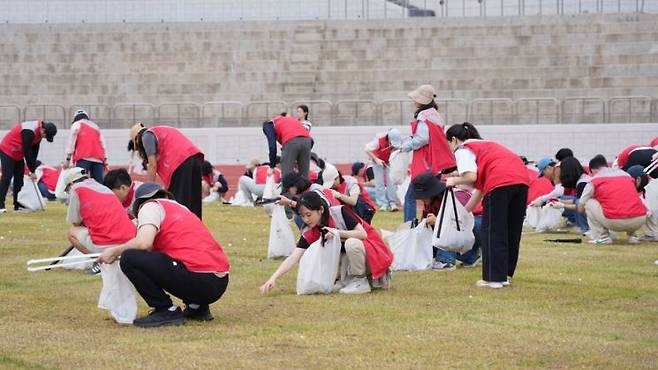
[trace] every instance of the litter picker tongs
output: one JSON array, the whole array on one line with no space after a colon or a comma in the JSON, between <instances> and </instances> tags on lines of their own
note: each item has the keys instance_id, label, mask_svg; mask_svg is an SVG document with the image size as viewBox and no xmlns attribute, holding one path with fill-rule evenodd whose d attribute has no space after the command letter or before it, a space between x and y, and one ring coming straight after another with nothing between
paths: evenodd
<instances>
[{"instance_id":1,"label":"litter picker tongs","mask_svg":"<svg viewBox=\"0 0 658 370\"><path fill-rule=\"evenodd\" d=\"M31 272L45 270L49 270L53 268L58 268L75 266L92 262L98 257L100 256L100 253L96 253L92 254L84 254L72 256L63 256L51 258L35 259L27 261L27 270ZM63 263L56 263L61 262Z\"/></svg>"}]
</instances>

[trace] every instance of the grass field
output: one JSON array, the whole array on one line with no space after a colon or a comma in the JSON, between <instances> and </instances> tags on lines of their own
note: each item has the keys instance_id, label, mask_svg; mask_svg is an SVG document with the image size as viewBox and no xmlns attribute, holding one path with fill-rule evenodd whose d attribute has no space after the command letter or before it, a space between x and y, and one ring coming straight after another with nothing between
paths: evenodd
<instances>
[{"instance_id":1,"label":"grass field","mask_svg":"<svg viewBox=\"0 0 658 370\"><path fill-rule=\"evenodd\" d=\"M269 221L261 209L238 209L214 204L205 208L205 221L227 252L232 264L230 287L222 300L211 307L216 319L209 323L186 323L183 327L147 329L116 325L107 312L96 307L102 279L70 271L27 273L24 265L29 258L57 256L65 247L65 207L49 203L47 213L0 215L0 368L9 368L465 368L658 368L658 267L653 263L658 257L658 243L632 246L622 244L598 247L587 245L554 245L543 242L544 235L529 235L523 238L519 268L511 287L500 290L484 290L473 286L481 272L465 269L449 272L395 273L391 290L360 296L296 296L294 271L283 277L273 295L260 296L258 289L280 262L265 259ZM379 214L375 218L376 227L392 229L400 221L401 214ZM148 311L140 299L140 315Z\"/></svg>"}]
</instances>

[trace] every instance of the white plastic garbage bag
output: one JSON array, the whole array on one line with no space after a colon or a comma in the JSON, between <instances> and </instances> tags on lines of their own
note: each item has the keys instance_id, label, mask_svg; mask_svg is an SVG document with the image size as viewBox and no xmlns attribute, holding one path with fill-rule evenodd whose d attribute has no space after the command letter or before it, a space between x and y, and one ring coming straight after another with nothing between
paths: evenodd
<instances>
[{"instance_id":1,"label":"white plastic garbage bag","mask_svg":"<svg viewBox=\"0 0 658 370\"><path fill-rule=\"evenodd\" d=\"M272 215L270 229L268 249L268 258L288 257L296 247L295 237L291 228L283 206L274 204Z\"/></svg>"},{"instance_id":2,"label":"white plastic garbage bag","mask_svg":"<svg viewBox=\"0 0 658 370\"><path fill-rule=\"evenodd\" d=\"M541 208L539 207L528 206L526 212L526 216L524 224L529 227L534 228L536 228L539 222L541 213Z\"/></svg>"},{"instance_id":3,"label":"white plastic garbage bag","mask_svg":"<svg viewBox=\"0 0 658 370\"><path fill-rule=\"evenodd\" d=\"M411 228L411 221L402 224L395 232L388 234L384 237L393 253L394 257L392 267L393 270L403 270L412 271L425 270L430 268L433 260L432 235L431 229L427 227L425 218L415 228Z\"/></svg>"},{"instance_id":4,"label":"white plastic garbage bag","mask_svg":"<svg viewBox=\"0 0 658 370\"><path fill-rule=\"evenodd\" d=\"M61 267L64 269L71 270L85 270L91 268L93 264L94 260L90 259L88 263L84 263L76 264L69 266L65 266ZM80 255L83 255L83 253L74 248L73 248L64 256L69 257Z\"/></svg>"},{"instance_id":5,"label":"white plastic garbage bag","mask_svg":"<svg viewBox=\"0 0 658 370\"><path fill-rule=\"evenodd\" d=\"M538 232L542 232L553 231L557 229L560 225L562 220L562 209L553 208L548 203L541 208L540 213L539 220L535 229Z\"/></svg>"},{"instance_id":6,"label":"white plastic garbage bag","mask_svg":"<svg viewBox=\"0 0 658 370\"><path fill-rule=\"evenodd\" d=\"M24 176L24 184L18 194L18 201L26 210L33 211L37 211L42 210L45 206L45 202L41 194L36 185L29 176Z\"/></svg>"},{"instance_id":7,"label":"white plastic garbage bag","mask_svg":"<svg viewBox=\"0 0 658 370\"><path fill-rule=\"evenodd\" d=\"M408 173L409 166L411 161L411 152L402 152L396 149L391 155L389 159L389 169L391 178L394 184L399 185L403 183L407 177Z\"/></svg>"},{"instance_id":8,"label":"white plastic garbage bag","mask_svg":"<svg viewBox=\"0 0 658 370\"><path fill-rule=\"evenodd\" d=\"M440 249L451 252L464 253L472 249L475 242L475 237L473 233L474 223L474 217L460 202L456 200L452 189L448 189L444 194L441 213L437 218L434 228L434 232L432 244Z\"/></svg>"},{"instance_id":9,"label":"white plastic garbage bag","mask_svg":"<svg viewBox=\"0 0 658 370\"><path fill-rule=\"evenodd\" d=\"M120 269L119 262L109 264L101 264L101 273L103 281L103 286L99 298L98 306L99 308L108 310L116 322L122 324L132 324L136 316L137 312L136 293L133 285Z\"/></svg>"},{"instance_id":10,"label":"white plastic garbage bag","mask_svg":"<svg viewBox=\"0 0 658 370\"><path fill-rule=\"evenodd\" d=\"M276 186L273 175L268 175L266 181L265 187L264 187L262 199L270 199L276 197ZM274 209L275 204L270 203L268 204L262 205L266 213L271 216Z\"/></svg>"},{"instance_id":11,"label":"white plastic garbage bag","mask_svg":"<svg viewBox=\"0 0 658 370\"><path fill-rule=\"evenodd\" d=\"M398 185L396 190L396 194L400 203L400 204L404 206L405 201L405 197L411 182L410 176L407 176L405 180L399 185Z\"/></svg>"},{"instance_id":12,"label":"white plastic garbage bag","mask_svg":"<svg viewBox=\"0 0 658 370\"><path fill-rule=\"evenodd\" d=\"M253 208L253 200L249 201L246 196L244 192L242 190L238 190L232 199L230 200L231 206L236 206L247 207L252 206Z\"/></svg>"},{"instance_id":13,"label":"white plastic garbage bag","mask_svg":"<svg viewBox=\"0 0 658 370\"><path fill-rule=\"evenodd\" d=\"M68 195L65 191L66 186L65 182L69 169L65 169L60 172L57 183L55 191L55 195L57 199L65 203L68 199Z\"/></svg>"},{"instance_id":14,"label":"white plastic garbage bag","mask_svg":"<svg viewBox=\"0 0 658 370\"><path fill-rule=\"evenodd\" d=\"M331 293L333 287L338 273L340 259L341 243L339 235L334 235L332 239L326 241L323 246L321 239L311 244L302 257L299 264L296 289L298 295L322 293L327 294Z\"/></svg>"}]
</instances>

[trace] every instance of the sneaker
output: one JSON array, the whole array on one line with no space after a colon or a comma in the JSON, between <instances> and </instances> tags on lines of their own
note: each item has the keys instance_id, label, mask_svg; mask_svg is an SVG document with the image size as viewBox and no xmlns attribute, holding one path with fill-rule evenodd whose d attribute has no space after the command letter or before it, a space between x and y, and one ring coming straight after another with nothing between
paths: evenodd
<instances>
[{"instance_id":1,"label":"sneaker","mask_svg":"<svg viewBox=\"0 0 658 370\"><path fill-rule=\"evenodd\" d=\"M363 294L371 292L371 288L367 278L363 277L361 278L354 278L348 285L343 288L339 290L339 293L344 294Z\"/></svg>"},{"instance_id":2,"label":"sneaker","mask_svg":"<svg viewBox=\"0 0 658 370\"><path fill-rule=\"evenodd\" d=\"M388 212L389 210L389 208L385 206L380 206L378 210L378 211L383 212Z\"/></svg>"},{"instance_id":3,"label":"sneaker","mask_svg":"<svg viewBox=\"0 0 658 370\"><path fill-rule=\"evenodd\" d=\"M464 268L475 268L480 263L481 259L479 256L474 262L470 264L464 263L462 261L461 267Z\"/></svg>"},{"instance_id":4,"label":"sneaker","mask_svg":"<svg viewBox=\"0 0 658 370\"><path fill-rule=\"evenodd\" d=\"M506 281L502 282L502 284L505 288L506 287L511 285L511 278L508 277L508 279Z\"/></svg>"},{"instance_id":5,"label":"sneaker","mask_svg":"<svg viewBox=\"0 0 658 370\"><path fill-rule=\"evenodd\" d=\"M202 305L195 309L192 308L188 305L183 311L183 318L198 321L210 321L214 319L212 314L209 309L209 305Z\"/></svg>"},{"instance_id":6,"label":"sneaker","mask_svg":"<svg viewBox=\"0 0 658 370\"><path fill-rule=\"evenodd\" d=\"M639 238L639 240L643 242L657 242L658 240L658 238L653 236L645 235ZM0 212L1 214L1 209Z\"/></svg>"},{"instance_id":7,"label":"sneaker","mask_svg":"<svg viewBox=\"0 0 658 370\"><path fill-rule=\"evenodd\" d=\"M592 240L587 243L601 245L608 244L612 244L612 239L610 236L607 236Z\"/></svg>"},{"instance_id":8,"label":"sneaker","mask_svg":"<svg viewBox=\"0 0 658 370\"><path fill-rule=\"evenodd\" d=\"M476 282L476 286L479 287L486 287L494 289L499 289L504 287L504 283L502 282L491 282L483 280L480 280Z\"/></svg>"},{"instance_id":9,"label":"sneaker","mask_svg":"<svg viewBox=\"0 0 658 370\"><path fill-rule=\"evenodd\" d=\"M14 212L19 213L27 213L32 212L28 209L23 207L15 207L14 210Z\"/></svg>"},{"instance_id":10,"label":"sneaker","mask_svg":"<svg viewBox=\"0 0 658 370\"><path fill-rule=\"evenodd\" d=\"M338 292L347 286L346 282L345 282L341 280L337 280L334 285L332 289L332 293Z\"/></svg>"},{"instance_id":11,"label":"sneaker","mask_svg":"<svg viewBox=\"0 0 658 370\"><path fill-rule=\"evenodd\" d=\"M392 270L389 268L385 274L381 277L378 279L373 279L371 284L373 289L383 289L385 290L390 288L392 277Z\"/></svg>"},{"instance_id":12,"label":"sneaker","mask_svg":"<svg viewBox=\"0 0 658 370\"><path fill-rule=\"evenodd\" d=\"M218 193L214 192L212 192L212 193L205 197L202 201L207 203L208 202L214 202L218 200L220 198Z\"/></svg>"},{"instance_id":13,"label":"sneaker","mask_svg":"<svg viewBox=\"0 0 658 370\"><path fill-rule=\"evenodd\" d=\"M631 244L638 244L640 243L640 239L637 236L633 235L628 237L628 243Z\"/></svg>"},{"instance_id":14,"label":"sneaker","mask_svg":"<svg viewBox=\"0 0 658 370\"><path fill-rule=\"evenodd\" d=\"M432 264L432 270L443 271L452 271L456 269L456 268L455 264L449 263L444 263L440 261L434 261Z\"/></svg>"},{"instance_id":15,"label":"sneaker","mask_svg":"<svg viewBox=\"0 0 658 370\"><path fill-rule=\"evenodd\" d=\"M7 209L5 208L0 208L0 214L5 213L7 213Z\"/></svg>"},{"instance_id":16,"label":"sneaker","mask_svg":"<svg viewBox=\"0 0 658 370\"><path fill-rule=\"evenodd\" d=\"M96 275L101 273L101 267L99 263L97 262L93 262L92 266L85 270L86 273L90 275Z\"/></svg>"},{"instance_id":17,"label":"sneaker","mask_svg":"<svg viewBox=\"0 0 658 370\"><path fill-rule=\"evenodd\" d=\"M395 212L399 211L399 208L397 207L398 206L393 204L389 206L389 211L391 212Z\"/></svg>"},{"instance_id":18,"label":"sneaker","mask_svg":"<svg viewBox=\"0 0 658 370\"><path fill-rule=\"evenodd\" d=\"M176 325L183 325L185 318L179 306L176 309L172 311L168 309L153 310L147 316L137 319L133 321L133 325L140 327L147 328L163 326Z\"/></svg>"}]
</instances>

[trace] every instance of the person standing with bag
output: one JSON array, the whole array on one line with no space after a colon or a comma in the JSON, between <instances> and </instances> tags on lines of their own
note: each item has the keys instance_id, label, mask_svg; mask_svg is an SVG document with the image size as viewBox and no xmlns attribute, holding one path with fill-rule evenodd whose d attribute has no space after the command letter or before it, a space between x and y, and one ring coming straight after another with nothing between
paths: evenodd
<instances>
[{"instance_id":1,"label":"person standing with bag","mask_svg":"<svg viewBox=\"0 0 658 370\"><path fill-rule=\"evenodd\" d=\"M130 135L136 149L139 153L143 160L147 162L147 181L152 182L156 181L156 174L160 177L166 189L172 193L177 201L202 219L202 200L201 195L202 167L204 155L192 141L177 129L169 126L155 126L148 129L141 123L137 123L130 129Z\"/></svg>"},{"instance_id":2,"label":"person standing with bag","mask_svg":"<svg viewBox=\"0 0 658 370\"><path fill-rule=\"evenodd\" d=\"M478 287L500 288L510 284L509 278L514 275L518 259L523 222L525 217L529 180L525 167L519 156L500 144L482 139L475 126L466 122L449 127L446 134L451 150L454 151L457 164L458 176L448 178L446 185L452 187L459 185L473 186L476 190L466 206L467 210L472 211L481 199L483 199L483 219L481 229L481 239L483 270L483 279L477 282Z\"/></svg>"},{"instance_id":3,"label":"person standing with bag","mask_svg":"<svg viewBox=\"0 0 658 370\"><path fill-rule=\"evenodd\" d=\"M422 85L408 95L414 102L417 109L414 115L414 119L411 123L412 134L411 139L403 142L400 151L405 152L413 152L410 167L412 181L420 174L428 172L436 175L454 168L456 163L448 145L444 131L443 121L438 112L438 107L435 101L436 94L434 88L430 85ZM404 205L404 222L416 219L416 202L413 196L413 190L410 185L405 196Z\"/></svg>"}]
</instances>

